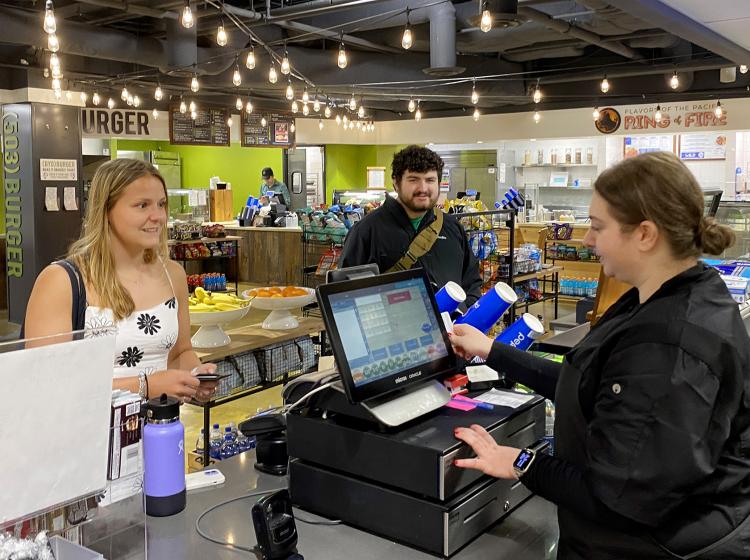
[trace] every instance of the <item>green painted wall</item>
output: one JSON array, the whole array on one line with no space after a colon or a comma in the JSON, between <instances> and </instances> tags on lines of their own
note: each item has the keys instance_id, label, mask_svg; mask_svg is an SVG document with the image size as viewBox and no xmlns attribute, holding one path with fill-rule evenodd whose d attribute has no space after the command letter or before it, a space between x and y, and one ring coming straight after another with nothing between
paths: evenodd
<instances>
[{"instance_id":1,"label":"green painted wall","mask_svg":"<svg viewBox=\"0 0 750 560\"><path fill-rule=\"evenodd\" d=\"M116 157L117 150L163 150L179 153L182 160L182 184L184 188L208 188L210 177L218 175L222 180L231 183L233 194L233 206L236 215L242 209L249 195L258 196L261 182L261 168L268 166L273 168L277 176L281 177L283 169L282 160L284 151L280 148L246 148L234 143L229 147L171 145L165 142L113 139L111 143L112 157Z\"/></svg>"},{"instance_id":2,"label":"green painted wall","mask_svg":"<svg viewBox=\"0 0 750 560\"><path fill-rule=\"evenodd\" d=\"M367 166L386 167L386 186L390 189L390 166L394 154L405 147L405 145L356 145L328 144L326 148L325 164L326 170L326 200L330 203L333 198L333 190L364 190L366 186L366 170Z\"/></svg>"}]
</instances>

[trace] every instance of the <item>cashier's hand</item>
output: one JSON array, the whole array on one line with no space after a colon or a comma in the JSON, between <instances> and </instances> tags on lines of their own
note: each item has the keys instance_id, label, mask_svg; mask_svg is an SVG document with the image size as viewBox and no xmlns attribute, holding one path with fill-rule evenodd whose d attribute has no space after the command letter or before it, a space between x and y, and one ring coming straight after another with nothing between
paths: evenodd
<instances>
[{"instance_id":1,"label":"cashier's hand","mask_svg":"<svg viewBox=\"0 0 750 560\"><path fill-rule=\"evenodd\" d=\"M449 337L455 353L466 360L470 360L477 355L482 359L486 359L492 347L493 340L471 325L465 324L453 324L453 333L449 333Z\"/></svg>"},{"instance_id":2,"label":"cashier's hand","mask_svg":"<svg viewBox=\"0 0 750 560\"><path fill-rule=\"evenodd\" d=\"M490 434L482 427L478 425L472 425L468 428L461 427L455 429L454 433L457 439L463 441L471 447L477 456L469 459L457 459L454 464L459 467L475 469L494 477L509 480L517 480L518 478L513 468L513 464L520 453L519 449L498 445Z\"/></svg>"},{"instance_id":3,"label":"cashier's hand","mask_svg":"<svg viewBox=\"0 0 750 560\"><path fill-rule=\"evenodd\" d=\"M215 393L218 381L207 381L203 380L200 383L195 399L201 402L208 402ZM194 376L202 373L215 373L217 369L216 364L210 363L205 363L198 366L191 371Z\"/></svg>"},{"instance_id":4,"label":"cashier's hand","mask_svg":"<svg viewBox=\"0 0 750 560\"><path fill-rule=\"evenodd\" d=\"M197 396L201 384L199 380L189 371L177 369L167 369L148 376L148 382L149 398L154 398L166 393L166 394L177 398L185 402Z\"/></svg>"}]
</instances>

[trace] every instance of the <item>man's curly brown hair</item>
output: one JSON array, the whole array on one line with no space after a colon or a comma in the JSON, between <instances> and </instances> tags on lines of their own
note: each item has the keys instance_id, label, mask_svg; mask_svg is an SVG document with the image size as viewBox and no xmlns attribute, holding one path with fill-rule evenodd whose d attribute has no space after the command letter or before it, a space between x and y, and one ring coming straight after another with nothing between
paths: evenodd
<instances>
[{"instance_id":1,"label":"man's curly brown hair","mask_svg":"<svg viewBox=\"0 0 750 560\"><path fill-rule=\"evenodd\" d=\"M442 158L435 152L427 148L415 145L411 145L394 154L392 165L392 179L399 183L404 173L408 170L413 172L422 173L434 170L437 171L438 179L442 176L442 172L444 165Z\"/></svg>"}]
</instances>

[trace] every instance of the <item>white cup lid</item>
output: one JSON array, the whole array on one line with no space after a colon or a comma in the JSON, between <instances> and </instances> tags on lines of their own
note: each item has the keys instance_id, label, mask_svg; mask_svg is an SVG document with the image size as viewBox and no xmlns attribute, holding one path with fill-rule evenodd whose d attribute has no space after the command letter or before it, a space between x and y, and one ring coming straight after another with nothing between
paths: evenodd
<instances>
[{"instance_id":1,"label":"white cup lid","mask_svg":"<svg viewBox=\"0 0 750 560\"><path fill-rule=\"evenodd\" d=\"M512 304L516 302L518 298L518 296L512 288L507 284L503 282L499 282L495 284L494 289L497 295L507 303Z\"/></svg>"},{"instance_id":2,"label":"white cup lid","mask_svg":"<svg viewBox=\"0 0 750 560\"><path fill-rule=\"evenodd\" d=\"M455 301L460 303L466 301L466 294L462 287L453 281L449 281L444 287L449 297Z\"/></svg>"},{"instance_id":3,"label":"white cup lid","mask_svg":"<svg viewBox=\"0 0 750 560\"><path fill-rule=\"evenodd\" d=\"M524 313L522 317L527 326L532 330L531 338L535 339L544 334L545 330L543 325L536 316L529 313Z\"/></svg>"}]
</instances>

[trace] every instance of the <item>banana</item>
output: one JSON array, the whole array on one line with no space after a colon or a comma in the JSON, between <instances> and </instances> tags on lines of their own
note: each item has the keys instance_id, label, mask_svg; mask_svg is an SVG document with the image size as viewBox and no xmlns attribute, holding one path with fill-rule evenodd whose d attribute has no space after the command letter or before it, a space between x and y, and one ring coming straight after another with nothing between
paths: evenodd
<instances>
[{"instance_id":1,"label":"banana","mask_svg":"<svg viewBox=\"0 0 750 560\"><path fill-rule=\"evenodd\" d=\"M237 303L238 298L235 297L228 294L220 293L213 293L211 297L215 303L228 303L232 304Z\"/></svg>"},{"instance_id":2,"label":"banana","mask_svg":"<svg viewBox=\"0 0 750 560\"><path fill-rule=\"evenodd\" d=\"M215 308L218 310L222 311L226 311L238 309L241 307L239 304L233 303L228 303L220 302L215 304Z\"/></svg>"},{"instance_id":3,"label":"banana","mask_svg":"<svg viewBox=\"0 0 750 560\"><path fill-rule=\"evenodd\" d=\"M208 297L208 292L201 287L196 287L195 290L194 294L196 299L200 302L204 301L205 298Z\"/></svg>"},{"instance_id":4,"label":"banana","mask_svg":"<svg viewBox=\"0 0 750 560\"><path fill-rule=\"evenodd\" d=\"M189 309L192 311L201 312L211 312L216 311L216 310L215 306L204 304L206 303L198 303L194 305L190 305Z\"/></svg>"}]
</instances>

